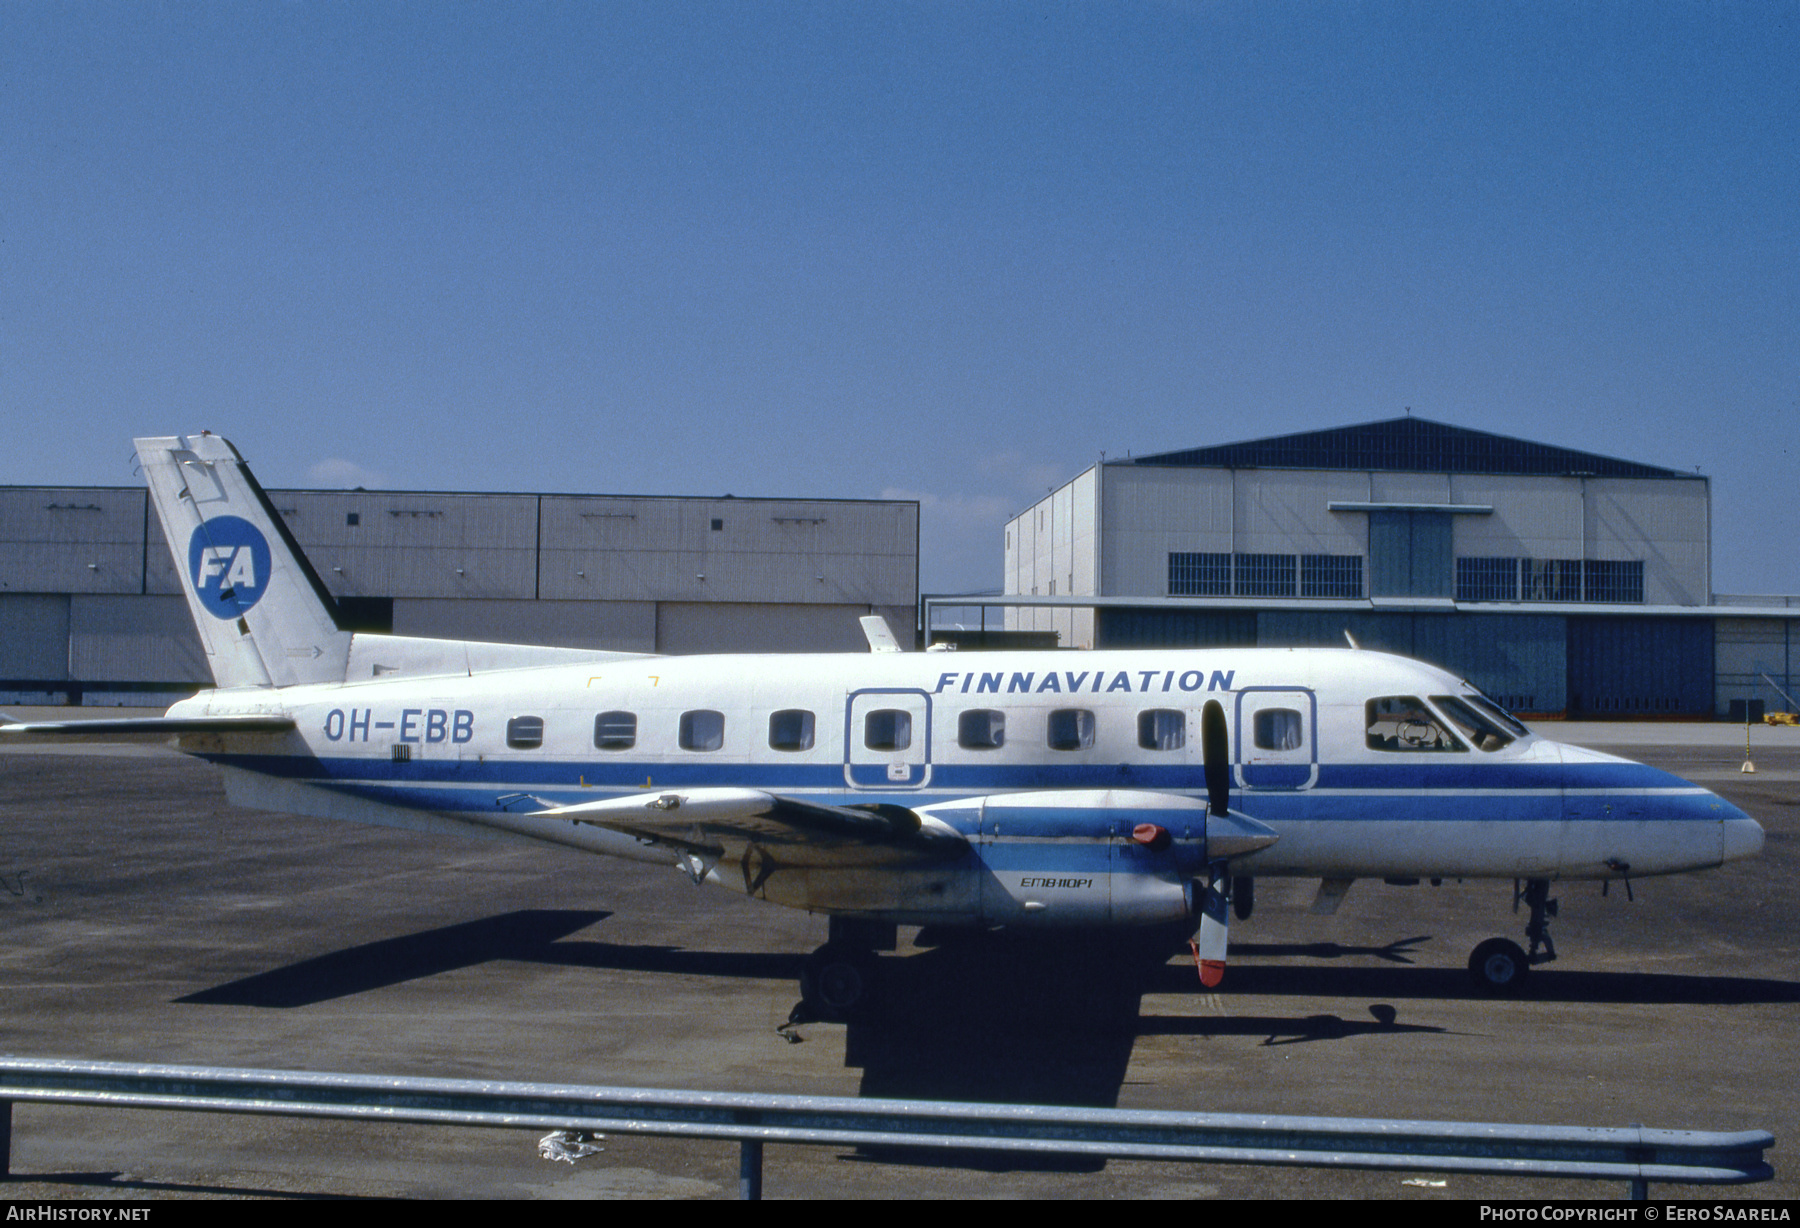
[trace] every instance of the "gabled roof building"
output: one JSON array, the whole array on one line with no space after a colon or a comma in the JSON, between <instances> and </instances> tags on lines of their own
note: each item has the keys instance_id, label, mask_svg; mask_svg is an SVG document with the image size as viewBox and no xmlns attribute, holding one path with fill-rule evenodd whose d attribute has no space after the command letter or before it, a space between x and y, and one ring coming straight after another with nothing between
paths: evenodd
<instances>
[{"instance_id":1,"label":"gabled roof building","mask_svg":"<svg viewBox=\"0 0 1800 1228\"><path fill-rule=\"evenodd\" d=\"M1344 644L1346 632L1364 647L1390 649L1455 669L1516 710L1542 715L1695 717L1730 711L1732 700L1773 697L1760 674L1792 680L1794 621L1776 611L1723 607L1711 591L1711 486L1705 476L1410 417L1102 462L1021 513L1005 529L1005 586L1009 630L1055 630L1069 647Z\"/></svg>"}]
</instances>

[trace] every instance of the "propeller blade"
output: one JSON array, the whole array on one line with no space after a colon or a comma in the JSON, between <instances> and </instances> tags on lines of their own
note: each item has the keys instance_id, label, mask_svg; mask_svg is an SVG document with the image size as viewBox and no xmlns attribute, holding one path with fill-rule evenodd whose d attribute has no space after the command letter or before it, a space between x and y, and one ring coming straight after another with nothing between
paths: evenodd
<instances>
[{"instance_id":1,"label":"propeller blade","mask_svg":"<svg viewBox=\"0 0 1800 1228\"><path fill-rule=\"evenodd\" d=\"M1230 781L1229 747L1225 715L1219 702L1215 700L1207 702L1202 713L1202 750L1210 814L1222 816L1228 813Z\"/></svg>"},{"instance_id":2,"label":"propeller blade","mask_svg":"<svg viewBox=\"0 0 1800 1228\"><path fill-rule=\"evenodd\" d=\"M1209 876L1201 906L1201 920L1194 946L1195 956L1202 985L1208 988L1216 987L1223 978L1227 957L1229 910L1227 887L1229 880L1229 869L1227 861L1219 860L1209 864Z\"/></svg>"}]
</instances>

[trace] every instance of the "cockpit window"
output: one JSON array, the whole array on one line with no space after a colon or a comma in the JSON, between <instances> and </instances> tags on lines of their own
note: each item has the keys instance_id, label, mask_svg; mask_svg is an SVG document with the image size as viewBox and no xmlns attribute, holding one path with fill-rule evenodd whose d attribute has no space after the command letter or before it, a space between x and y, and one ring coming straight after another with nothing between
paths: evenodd
<instances>
[{"instance_id":1,"label":"cockpit window","mask_svg":"<svg viewBox=\"0 0 1800 1228\"><path fill-rule=\"evenodd\" d=\"M1518 737L1528 736L1530 731L1524 724L1498 704L1483 694L1476 692L1463 695L1461 698L1491 717Z\"/></svg>"},{"instance_id":2,"label":"cockpit window","mask_svg":"<svg viewBox=\"0 0 1800 1228\"><path fill-rule=\"evenodd\" d=\"M1432 696L1433 701L1443 713L1477 749L1486 752L1498 750L1510 744L1515 739L1496 723L1463 699L1449 696Z\"/></svg>"},{"instance_id":3,"label":"cockpit window","mask_svg":"<svg viewBox=\"0 0 1800 1228\"><path fill-rule=\"evenodd\" d=\"M1467 747L1445 728L1440 719L1417 697L1404 696L1372 699L1366 703L1366 744L1371 749L1387 751L1426 752L1443 751L1466 751Z\"/></svg>"}]
</instances>

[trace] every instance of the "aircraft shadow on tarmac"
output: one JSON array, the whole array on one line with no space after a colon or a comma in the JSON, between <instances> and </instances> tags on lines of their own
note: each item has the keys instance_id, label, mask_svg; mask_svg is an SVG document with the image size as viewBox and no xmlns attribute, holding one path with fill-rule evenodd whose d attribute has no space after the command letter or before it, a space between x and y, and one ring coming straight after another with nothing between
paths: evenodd
<instances>
[{"instance_id":1,"label":"aircraft shadow on tarmac","mask_svg":"<svg viewBox=\"0 0 1800 1228\"><path fill-rule=\"evenodd\" d=\"M867 1097L1103 1107L1116 1106L1137 1037L1151 1034L1259 1038L1267 1046L1444 1032L1442 1027L1402 1022L1392 1000L1463 1000L1472 994L1465 969L1410 966L1427 935L1368 949L1330 944L1240 944L1223 988L1205 1000L1217 1013L1144 1015L1143 995L1202 995L1191 960L1161 962L1113 942L1071 936L1023 939L993 935L880 958L878 999L846 1025L846 1066L861 1068L860 1094ZM343 949L186 995L180 1003L275 1008L300 1007L495 961L614 970L796 982L803 962L799 954L690 951L674 947L568 939L612 914L602 910L521 910ZM1737 1004L1800 1002L1800 983L1753 978L1607 972L1534 968L1525 992L1533 1000L1579 1002ZM996 1171L1092 1171L1104 1166L1099 1159L1047 1158L988 1151L882 1150L857 1152L860 1159ZM1324 1013L1242 1014L1232 1000L1256 997L1371 1000L1367 1018Z\"/></svg>"},{"instance_id":2,"label":"aircraft shadow on tarmac","mask_svg":"<svg viewBox=\"0 0 1800 1228\"><path fill-rule=\"evenodd\" d=\"M1263 1037L1265 1045L1341 1039L1359 1035L1442 1031L1438 1028L1399 1024L1392 1006L1371 1006L1369 1021L1348 1020L1332 1015L1279 1017L1226 1014L1195 1017L1144 1015L1141 1000L1146 992L1200 993L1194 966L1166 965L1115 943L1063 939L989 940L952 943L908 958L883 960L880 998L847 1026L846 1063L863 1069L861 1092L864 1096L1115 1107L1137 1036L1163 1034L1243 1035Z\"/></svg>"},{"instance_id":3,"label":"aircraft shadow on tarmac","mask_svg":"<svg viewBox=\"0 0 1800 1228\"><path fill-rule=\"evenodd\" d=\"M373 1198L384 1201L383 1196L330 1194L217 1183L206 1184L148 1180L113 1170L14 1174L14 1182L55 1186L91 1187L121 1191L141 1191L150 1196L177 1197L207 1196L237 1198L276 1199L299 1201L332 1201Z\"/></svg>"},{"instance_id":4,"label":"aircraft shadow on tarmac","mask_svg":"<svg viewBox=\"0 0 1800 1228\"><path fill-rule=\"evenodd\" d=\"M563 938L611 915L608 911L523 910L351 947L223 984L176 999L177 1003L289 1008L315 1004L497 960L543 961L544 952Z\"/></svg>"},{"instance_id":5,"label":"aircraft shadow on tarmac","mask_svg":"<svg viewBox=\"0 0 1800 1228\"><path fill-rule=\"evenodd\" d=\"M1396 1000L1465 999L1472 993L1463 968L1409 966L1427 935L1368 949L1330 944L1239 944L1215 1015L1142 1015L1141 996L1201 993L1191 962L1146 960L1112 943L1072 937L959 941L902 956L881 956L881 1000L847 1027L847 1063L863 1069L862 1094L869 1096L1102 1106L1115 1104L1136 1036L1164 1034L1263 1036L1266 1045L1322 1041L1374 1033L1398 1035L1439 1029L1398 1023L1392 1006L1371 1006L1369 1021L1327 1014L1245 1015L1228 1010L1237 996ZM339 950L185 995L178 1003L283 1008L315 1004L493 961L796 982L803 959L797 954L695 951L567 938L611 915L605 910L521 910ZM1738 1004L1800 1002L1800 983L1756 978L1589 971L1570 966L1535 968L1524 992L1534 1000L1655 1004ZM1380 961L1387 966L1342 965L1348 959ZM1300 961L1258 965L1258 958Z\"/></svg>"}]
</instances>

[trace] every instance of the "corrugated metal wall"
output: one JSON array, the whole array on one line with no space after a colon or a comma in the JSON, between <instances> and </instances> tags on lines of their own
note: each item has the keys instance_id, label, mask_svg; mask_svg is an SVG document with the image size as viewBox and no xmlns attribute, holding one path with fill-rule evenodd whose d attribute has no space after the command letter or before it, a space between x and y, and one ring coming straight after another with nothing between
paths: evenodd
<instances>
[{"instance_id":1,"label":"corrugated metal wall","mask_svg":"<svg viewBox=\"0 0 1800 1228\"><path fill-rule=\"evenodd\" d=\"M70 678L108 682L157 683L178 682L211 683L205 653L183 596L75 595L70 598L67 653Z\"/></svg>"},{"instance_id":2,"label":"corrugated metal wall","mask_svg":"<svg viewBox=\"0 0 1800 1228\"><path fill-rule=\"evenodd\" d=\"M138 593L143 591L146 492L115 489L17 489L0 490L0 592L79 593Z\"/></svg>"},{"instance_id":3,"label":"corrugated metal wall","mask_svg":"<svg viewBox=\"0 0 1800 1228\"><path fill-rule=\"evenodd\" d=\"M1254 611L1232 610L1119 609L1108 608L1097 611L1097 648L1254 646L1257 642L1257 615Z\"/></svg>"},{"instance_id":4,"label":"corrugated metal wall","mask_svg":"<svg viewBox=\"0 0 1800 1228\"><path fill-rule=\"evenodd\" d=\"M1566 619L1557 615L1501 615L1280 610L1258 612L1258 645L1269 647L1307 646L1344 647L1346 629L1364 649L1390 651L1434 664L1468 680L1508 708L1524 713L1553 714L1566 709Z\"/></svg>"},{"instance_id":5,"label":"corrugated metal wall","mask_svg":"<svg viewBox=\"0 0 1800 1228\"><path fill-rule=\"evenodd\" d=\"M1569 618L1569 711L1571 716L1706 716L1715 710L1714 672L1715 668L1714 625L1710 618L1631 618L1578 616Z\"/></svg>"},{"instance_id":6,"label":"corrugated metal wall","mask_svg":"<svg viewBox=\"0 0 1800 1228\"><path fill-rule=\"evenodd\" d=\"M918 508L912 502L277 490L270 497L331 593L373 627L412 635L645 651L800 651L866 647L857 619L873 608L906 636L917 595ZM0 491L0 682L63 683L62 690L149 691L210 680L168 548L141 488L14 488Z\"/></svg>"},{"instance_id":7,"label":"corrugated metal wall","mask_svg":"<svg viewBox=\"0 0 1800 1228\"><path fill-rule=\"evenodd\" d=\"M68 677L70 597L65 595L0 593L0 678L16 680L62 680Z\"/></svg>"},{"instance_id":8,"label":"corrugated metal wall","mask_svg":"<svg viewBox=\"0 0 1800 1228\"><path fill-rule=\"evenodd\" d=\"M1780 692L1800 699L1800 660L1796 659L1800 644L1800 619L1720 618L1715 625L1715 686L1719 713L1727 712L1732 700L1761 700L1768 711L1794 710ZM1772 687L1764 674L1775 683Z\"/></svg>"}]
</instances>

